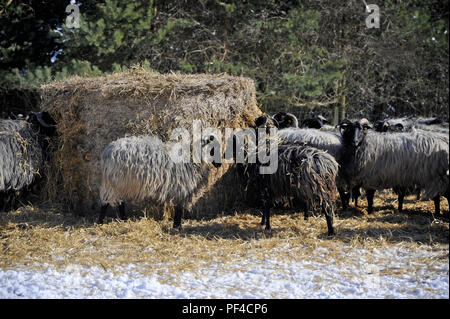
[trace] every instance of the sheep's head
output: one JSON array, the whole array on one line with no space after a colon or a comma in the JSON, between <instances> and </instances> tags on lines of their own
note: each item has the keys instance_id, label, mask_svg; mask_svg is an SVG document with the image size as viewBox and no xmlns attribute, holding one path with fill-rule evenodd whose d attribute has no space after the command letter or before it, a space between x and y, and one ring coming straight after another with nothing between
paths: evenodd
<instances>
[{"instance_id":1,"label":"sheep's head","mask_svg":"<svg viewBox=\"0 0 450 319\"><path fill-rule=\"evenodd\" d=\"M393 125L388 124L389 127L387 128L390 129L392 131L398 132L402 132L405 131L405 128L403 124L401 123L397 123Z\"/></svg>"},{"instance_id":2,"label":"sheep's head","mask_svg":"<svg viewBox=\"0 0 450 319\"><path fill-rule=\"evenodd\" d=\"M281 129L291 127L298 127L298 121L296 116L290 113L284 112L285 111L281 111L274 114L273 119L275 119L278 123L278 128Z\"/></svg>"},{"instance_id":3,"label":"sheep's head","mask_svg":"<svg viewBox=\"0 0 450 319\"><path fill-rule=\"evenodd\" d=\"M389 132L387 131L396 132L401 132L405 131L405 128L403 124L399 122L396 123L391 120L387 119L383 120L380 120L375 123L374 127L375 131L380 132Z\"/></svg>"},{"instance_id":4,"label":"sheep's head","mask_svg":"<svg viewBox=\"0 0 450 319\"><path fill-rule=\"evenodd\" d=\"M255 128L265 128L268 130L271 128L279 128L279 124L277 120L273 117L269 115L264 115L259 117L254 120L255 126Z\"/></svg>"},{"instance_id":5,"label":"sheep's head","mask_svg":"<svg viewBox=\"0 0 450 319\"><path fill-rule=\"evenodd\" d=\"M345 118L338 126L341 134L343 138L344 144L357 148L360 146L366 135L368 130L373 128L372 127L366 118L353 122Z\"/></svg>"},{"instance_id":6,"label":"sheep's head","mask_svg":"<svg viewBox=\"0 0 450 319\"><path fill-rule=\"evenodd\" d=\"M312 118L308 118L303 120L301 124L301 127L311 128L318 129L322 128L324 124L329 123L329 122L326 118L321 115L316 115Z\"/></svg>"},{"instance_id":7,"label":"sheep's head","mask_svg":"<svg viewBox=\"0 0 450 319\"><path fill-rule=\"evenodd\" d=\"M389 128L389 123L385 120L378 120L374 125L374 130L378 132L387 132Z\"/></svg>"}]
</instances>

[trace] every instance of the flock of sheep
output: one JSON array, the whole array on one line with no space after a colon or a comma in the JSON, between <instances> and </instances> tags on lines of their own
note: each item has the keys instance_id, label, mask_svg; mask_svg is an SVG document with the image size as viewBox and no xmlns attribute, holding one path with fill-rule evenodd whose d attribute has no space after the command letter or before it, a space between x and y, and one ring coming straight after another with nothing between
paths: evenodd
<instances>
[{"instance_id":1,"label":"flock of sheep","mask_svg":"<svg viewBox=\"0 0 450 319\"><path fill-rule=\"evenodd\" d=\"M258 147L266 147L269 140L276 140L278 147L278 170L272 174L260 174L260 168L266 164L259 162L238 164L238 171L248 184L256 185L258 202L263 206L262 226L270 230L270 210L278 200L286 198L302 203L305 210L305 218L312 212L322 212L326 218L329 236L335 234L333 219L336 208L337 191L345 210L352 197L356 204L362 188L365 192L368 203L368 213L373 212L373 200L376 190L393 189L398 195L398 209L402 210L404 195L411 194L434 200L436 214L440 213L440 195L449 198L449 125L436 119L401 118L379 121L373 124L366 119L352 120L345 119L336 126L327 125L326 119L320 116L300 121L291 113L278 112L272 116L265 115L255 119L255 128L265 128L268 133L265 141L258 141ZM163 142L152 136L133 136L119 139L111 143L105 148L101 159L102 181L100 191L101 212L97 223L103 223L108 206L118 207L121 219L126 219L125 202L152 200L159 203L172 203L175 207L173 227L180 228L183 210L194 193L206 182L209 172L220 166L222 161L194 163L190 161L174 162L169 155L173 142ZM0 210L6 210L17 194L30 188L39 177L46 158L47 140L56 134L56 124L47 113L31 113L26 119L0 120ZM201 149L212 157L216 149L212 146L222 143L213 135L202 136Z\"/></svg>"}]
</instances>

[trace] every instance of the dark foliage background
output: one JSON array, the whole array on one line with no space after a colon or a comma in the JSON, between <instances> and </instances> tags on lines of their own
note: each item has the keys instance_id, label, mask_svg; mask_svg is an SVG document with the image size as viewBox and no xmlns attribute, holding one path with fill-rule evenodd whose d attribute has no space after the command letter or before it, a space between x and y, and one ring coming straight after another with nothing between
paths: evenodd
<instances>
[{"instance_id":1,"label":"dark foliage background","mask_svg":"<svg viewBox=\"0 0 450 319\"><path fill-rule=\"evenodd\" d=\"M137 65L160 72L207 73L222 73L250 77L255 81L260 107L268 113L282 109L290 111L302 118L316 112L337 120L346 117L366 116L373 120L390 116L414 115L435 116L448 119L449 73L449 0L366 0L367 4L377 4L380 9L380 28L366 28L365 20L369 15L362 0L293 0L289 1L259 0L234 0L122 1L118 0L77 2L81 15L81 28L66 28L66 1L0 0L0 104L2 117L36 108L39 102L39 84L72 75L90 76L127 69Z\"/></svg>"}]
</instances>

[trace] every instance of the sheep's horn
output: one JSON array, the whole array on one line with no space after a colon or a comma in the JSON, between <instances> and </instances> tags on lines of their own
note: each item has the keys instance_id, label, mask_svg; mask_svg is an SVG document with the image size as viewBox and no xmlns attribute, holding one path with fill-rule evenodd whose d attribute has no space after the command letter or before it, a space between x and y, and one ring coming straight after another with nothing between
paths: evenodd
<instances>
[{"instance_id":1,"label":"sheep's horn","mask_svg":"<svg viewBox=\"0 0 450 319\"><path fill-rule=\"evenodd\" d=\"M55 126L55 124L51 124L46 121L43 116L44 116L44 112L31 112L31 114L35 115L38 121L42 126L47 128L51 128ZM49 115L47 117L51 119Z\"/></svg>"}]
</instances>

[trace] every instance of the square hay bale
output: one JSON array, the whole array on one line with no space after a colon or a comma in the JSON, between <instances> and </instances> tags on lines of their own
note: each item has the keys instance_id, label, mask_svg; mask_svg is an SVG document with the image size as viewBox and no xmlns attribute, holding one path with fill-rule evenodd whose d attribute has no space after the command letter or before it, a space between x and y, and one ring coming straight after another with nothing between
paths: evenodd
<instances>
[{"instance_id":1,"label":"square hay bale","mask_svg":"<svg viewBox=\"0 0 450 319\"><path fill-rule=\"evenodd\" d=\"M191 131L194 120L201 120L202 127L231 128L246 128L253 124L253 119L262 114L256 103L255 88L252 80L240 77L233 77L225 74L217 75L200 74L190 75L153 73L140 69L134 69L130 71L99 77L74 77L42 86L41 110L49 112L57 122L58 139L53 143L52 159L48 169L45 190L48 199L66 206L69 210L83 214L96 213L99 208L99 190L101 181L100 160L103 150L110 142L128 135L157 135L164 141L168 140L172 130L181 127ZM225 164L210 174L207 185L194 195L191 204L193 216L198 217L215 214L222 209L230 208L240 197L243 192L240 188L238 178L229 164ZM151 203L141 203L136 207L140 209L153 207ZM159 213L153 208L149 213L154 216Z\"/></svg>"}]
</instances>

